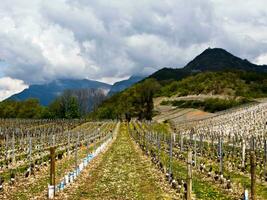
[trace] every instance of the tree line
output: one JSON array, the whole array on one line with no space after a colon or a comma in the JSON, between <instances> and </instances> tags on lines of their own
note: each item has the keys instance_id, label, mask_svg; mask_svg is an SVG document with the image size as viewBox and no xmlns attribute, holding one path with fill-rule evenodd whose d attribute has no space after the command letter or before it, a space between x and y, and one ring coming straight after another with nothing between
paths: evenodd
<instances>
[{"instance_id":1,"label":"tree line","mask_svg":"<svg viewBox=\"0 0 267 200\"><path fill-rule=\"evenodd\" d=\"M95 109L106 97L102 90L94 89L80 89L76 90L66 90L59 96L54 100L47 106L42 106L38 99L31 98L24 101L6 100L0 103L0 118L21 118L38 119L42 118L47 119L51 119L68 118L66 119L79 118L84 117L89 112Z\"/></svg>"}]
</instances>

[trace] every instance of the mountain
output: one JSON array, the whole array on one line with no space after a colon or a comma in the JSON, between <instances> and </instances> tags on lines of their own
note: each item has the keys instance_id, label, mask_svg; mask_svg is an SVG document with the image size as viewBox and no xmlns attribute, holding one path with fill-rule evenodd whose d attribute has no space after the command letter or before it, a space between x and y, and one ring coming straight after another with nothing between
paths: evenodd
<instances>
[{"instance_id":1,"label":"mountain","mask_svg":"<svg viewBox=\"0 0 267 200\"><path fill-rule=\"evenodd\" d=\"M228 69L233 70L233 69L238 70L250 71L261 72L267 72L267 65L258 65L251 63L247 60L246 59L242 59L233 55L225 50L220 48L208 48L185 66L184 69L188 70L205 71L220 71Z\"/></svg>"},{"instance_id":2,"label":"mountain","mask_svg":"<svg viewBox=\"0 0 267 200\"><path fill-rule=\"evenodd\" d=\"M111 85L104 83L101 82L84 79L80 80L66 79L62 79L60 80L56 80L51 82L47 84L39 85L32 85L27 89L26 89L21 92L10 97L9 99L21 101L21 100L25 100L29 98L38 98L40 101L41 105L47 106L50 102L51 102L65 90L68 89L90 89L88 88L97 89L102 89L106 91L110 91Z\"/></svg>"},{"instance_id":3,"label":"mountain","mask_svg":"<svg viewBox=\"0 0 267 200\"><path fill-rule=\"evenodd\" d=\"M257 65L252 63L245 59L238 58L225 50L220 48L208 48L199 55L197 56L184 67L179 69L165 68L162 69L149 76L149 78L154 78L160 81L170 79L179 80L192 74L199 72L212 71L217 72L215 71L235 70L239 70L255 72L267 72L267 65Z\"/></svg>"},{"instance_id":4,"label":"mountain","mask_svg":"<svg viewBox=\"0 0 267 200\"><path fill-rule=\"evenodd\" d=\"M207 95L228 95L234 98L242 98L249 99L267 97L267 65L257 65L235 56L223 49L217 48L212 49L210 48L204 51L185 66L185 67L176 69L170 68L164 68L159 70L138 83L133 85L127 89L103 101L95 111L91 113L89 117L102 119L127 117L126 118L136 117L140 119L144 119L145 115L144 109L151 111L151 107L153 110L153 104L151 104L151 98L156 97L163 97L176 95L180 96L206 94ZM218 107L222 105L214 105Z\"/></svg>"},{"instance_id":5,"label":"mountain","mask_svg":"<svg viewBox=\"0 0 267 200\"><path fill-rule=\"evenodd\" d=\"M115 83L112 85L110 90L108 94L108 96L112 96L114 94L122 91L129 87L145 78L146 77L140 76L131 76L129 79L120 81Z\"/></svg>"}]
</instances>

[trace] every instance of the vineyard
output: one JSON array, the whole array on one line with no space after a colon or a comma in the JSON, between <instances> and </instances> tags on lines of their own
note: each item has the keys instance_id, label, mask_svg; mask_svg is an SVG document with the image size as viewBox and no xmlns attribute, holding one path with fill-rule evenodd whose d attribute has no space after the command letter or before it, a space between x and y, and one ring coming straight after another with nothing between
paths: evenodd
<instances>
[{"instance_id":1,"label":"vineyard","mask_svg":"<svg viewBox=\"0 0 267 200\"><path fill-rule=\"evenodd\" d=\"M217 116L197 121L169 125L165 124L149 123L143 123L137 122L130 124L129 129L133 138L139 145L147 155L151 157L151 161L156 165L165 176L170 185L180 194L181 198L192 199L190 198L203 199L247 199L243 196L249 196L253 199L267 199L267 140L266 136L267 126L267 103L257 104L223 113Z\"/></svg>"},{"instance_id":2,"label":"vineyard","mask_svg":"<svg viewBox=\"0 0 267 200\"><path fill-rule=\"evenodd\" d=\"M47 184L56 185L53 189L56 193L64 188L69 183L73 182L86 165L96 156L106 143L112 138L116 123L108 122L85 123L80 120L56 120L52 121L40 120L1 120L1 143L0 178L1 188L0 199L28 199L34 197L43 196L43 192L47 193ZM50 168L52 167L51 162L53 156L55 170L53 175L55 178L51 177Z\"/></svg>"},{"instance_id":3,"label":"vineyard","mask_svg":"<svg viewBox=\"0 0 267 200\"><path fill-rule=\"evenodd\" d=\"M259 103L222 112L216 115L199 120L163 123L133 120L129 123L112 121L88 122L81 120L29 120L1 119L0 124L0 199L45 199L49 198L64 199L247 199L267 199L267 103Z\"/></svg>"}]
</instances>

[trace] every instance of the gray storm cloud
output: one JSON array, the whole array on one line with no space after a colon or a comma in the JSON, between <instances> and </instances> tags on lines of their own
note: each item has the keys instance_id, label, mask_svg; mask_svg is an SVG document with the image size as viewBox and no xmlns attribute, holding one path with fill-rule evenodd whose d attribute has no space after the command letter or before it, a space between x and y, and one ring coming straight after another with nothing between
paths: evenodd
<instances>
[{"instance_id":1,"label":"gray storm cloud","mask_svg":"<svg viewBox=\"0 0 267 200\"><path fill-rule=\"evenodd\" d=\"M22 80L27 84L40 83L59 78L85 78L103 80L114 80L134 74L146 74L151 73L163 67L182 67L196 55L208 47L222 47L237 55L259 63L267 63L267 11L264 0L233 1L227 0L210 0L206 1L196 0L149 0L139 1L125 0L121 1L115 0L45 0L11 0L0 3L0 58L7 63L7 67L0 68L1 73L6 77Z\"/></svg>"}]
</instances>

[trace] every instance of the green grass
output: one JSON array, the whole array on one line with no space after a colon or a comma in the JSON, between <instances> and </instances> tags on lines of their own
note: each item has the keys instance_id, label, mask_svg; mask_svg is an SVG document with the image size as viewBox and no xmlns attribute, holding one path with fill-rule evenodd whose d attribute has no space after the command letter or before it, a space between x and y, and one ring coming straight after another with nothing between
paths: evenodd
<instances>
[{"instance_id":1,"label":"green grass","mask_svg":"<svg viewBox=\"0 0 267 200\"><path fill-rule=\"evenodd\" d=\"M75 193L69 199L142 199L172 199L160 189L154 174L150 171L151 163L145 159L141 157L140 153L135 149L134 144L128 133L125 125L121 125L117 138L107 152L103 156L102 160L95 170L92 171L84 184L79 186Z\"/></svg>"},{"instance_id":2,"label":"green grass","mask_svg":"<svg viewBox=\"0 0 267 200\"><path fill-rule=\"evenodd\" d=\"M227 200L228 199L232 199L231 197L224 193L224 191L220 191L216 186L209 182L204 180L202 176L197 172L193 172L193 191L195 195L198 199L206 199L204 200L213 199L223 199ZM172 167L174 176L179 178L182 179L186 180L187 170L186 164L182 162L175 159L173 159L172 162ZM164 165L165 166L169 166L169 157L166 152L161 151L160 158Z\"/></svg>"}]
</instances>

